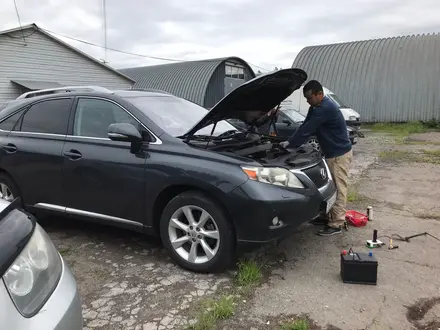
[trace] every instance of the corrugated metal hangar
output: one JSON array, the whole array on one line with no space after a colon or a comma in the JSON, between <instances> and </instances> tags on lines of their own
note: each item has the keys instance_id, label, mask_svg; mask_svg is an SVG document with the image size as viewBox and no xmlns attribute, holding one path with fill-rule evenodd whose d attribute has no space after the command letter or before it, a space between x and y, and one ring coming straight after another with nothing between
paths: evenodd
<instances>
[{"instance_id":1,"label":"corrugated metal hangar","mask_svg":"<svg viewBox=\"0 0 440 330\"><path fill-rule=\"evenodd\" d=\"M363 122L403 122L415 120L427 121L434 118L440 121L440 34L428 34L370 40L308 47L302 49L295 59L292 66L303 69L308 73L309 79L316 79L335 93L351 107L360 113Z\"/></svg>"},{"instance_id":2,"label":"corrugated metal hangar","mask_svg":"<svg viewBox=\"0 0 440 330\"><path fill-rule=\"evenodd\" d=\"M193 102L206 108L210 108L223 98L228 93L245 82L255 77L255 73L245 60L237 57L228 57L226 58L211 59L196 61L191 61L160 65L121 69L120 72L132 78L136 82L133 88L150 89L156 89L165 91Z\"/></svg>"}]
</instances>

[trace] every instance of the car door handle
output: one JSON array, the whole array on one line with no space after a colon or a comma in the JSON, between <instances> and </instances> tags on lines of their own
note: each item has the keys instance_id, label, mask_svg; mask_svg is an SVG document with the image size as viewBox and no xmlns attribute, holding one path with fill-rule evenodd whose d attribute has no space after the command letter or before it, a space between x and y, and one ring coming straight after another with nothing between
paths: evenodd
<instances>
[{"instance_id":1,"label":"car door handle","mask_svg":"<svg viewBox=\"0 0 440 330\"><path fill-rule=\"evenodd\" d=\"M82 158L82 154L79 151L71 149L72 150L66 151L63 153L64 155L65 156L72 160L77 160L81 158Z\"/></svg>"},{"instance_id":2,"label":"car door handle","mask_svg":"<svg viewBox=\"0 0 440 330\"><path fill-rule=\"evenodd\" d=\"M8 153L15 153L18 149L15 145L8 143L10 144L8 144L4 146L3 147L4 150Z\"/></svg>"}]
</instances>

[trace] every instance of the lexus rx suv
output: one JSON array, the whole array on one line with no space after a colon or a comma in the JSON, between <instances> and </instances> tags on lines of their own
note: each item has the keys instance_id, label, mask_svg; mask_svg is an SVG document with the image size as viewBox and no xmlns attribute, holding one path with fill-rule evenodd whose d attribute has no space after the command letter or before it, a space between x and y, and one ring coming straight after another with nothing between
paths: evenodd
<instances>
[{"instance_id":1,"label":"lexus rx suv","mask_svg":"<svg viewBox=\"0 0 440 330\"><path fill-rule=\"evenodd\" d=\"M265 114L303 84L308 75L300 69L285 69L256 77L229 93L209 111L187 100L156 91L116 90L79 86L46 91L21 97L0 112L0 182L3 198L21 197L24 208L30 212L44 211L160 235L162 242L174 261L182 267L197 272L218 272L229 265L239 244L260 244L282 237L301 224L329 211L335 200L336 189L326 163L319 152L305 148L293 150L284 149L271 136L263 136L231 125L227 120L237 119L250 123Z\"/></svg>"}]
</instances>

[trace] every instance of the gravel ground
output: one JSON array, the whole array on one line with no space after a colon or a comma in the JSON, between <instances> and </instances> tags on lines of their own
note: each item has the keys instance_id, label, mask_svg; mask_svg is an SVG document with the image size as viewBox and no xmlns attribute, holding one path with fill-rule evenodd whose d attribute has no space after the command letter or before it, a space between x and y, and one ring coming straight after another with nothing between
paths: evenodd
<instances>
[{"instance_id":1,"label":"gravel ground","mask_svg":"<svg viewBox=\"0 0 440 330\"><path fill-rule=\"evenodd\" d=\"M269 255L284 255L284 263L272 271L272 276L258 289L254 298L241 307L234 317L218 327L233 329L257 329L276 328L277 321L287 316L309 314L319 327L329 324L344 329L410 329L414 324L426 321L426 317L435 317L436 307L430 308L426 315L415 321L405 316L406 307L416 303L418 299L439 297L440 245L427 238L419 238L410 243L399 243L400 248L396 250L378 250L379 265L379 285L371 287L342 284L339 278L339 250L350 247L361 250L364 240L370 238L373 227L382 232L407 234L428 230L440 237L440 220L416 218L423 213L438 212L440 165L426 165L420 166L396 164L377 165L377 154L392 147L393 139L384 135L369 135L355 146L351 177L351 184L362 183L360 193L370 200L379 200L375 205L377 220L364 228L350 228L342 237L320 238L314 235L316 228L308 224ZM232 285L232 273L217 275L202 275L184 271L173 264L157 240L133 232L66 219L43 220L43 225L71 268L77 280L82 298L85 329L134 329L139 330L184 328L190 322L198 302L230 289ZM363 210L367 205L360 200L356 206ZM417 206L417 212L411 213L413 207ZM405 203L406 208L395 207ZM418 135L416 139L423 139L423 135Z\"/></svg>"}]
</instances>

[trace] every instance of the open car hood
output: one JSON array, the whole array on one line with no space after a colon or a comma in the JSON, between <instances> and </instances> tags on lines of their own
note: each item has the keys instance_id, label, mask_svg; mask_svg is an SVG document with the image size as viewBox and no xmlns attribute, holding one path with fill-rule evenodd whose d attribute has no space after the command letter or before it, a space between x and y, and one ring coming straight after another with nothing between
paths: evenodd
<instances>
[{"instance_id":1,"label":"open car hood","mask_svg":"<svg viewBox=\"0 0 440 330\"><path fill-rule=\"evenodd\" d=\"M201 129L219 121L229 119L239 119L249 125L264 115L278 105L303 84L307 80L307 75L303 70L294 68L280 70L273 72L260 75L242 84L227 95L221 100L194 126L183 136L189 137Z\"/></svg>"}]
</instances>

